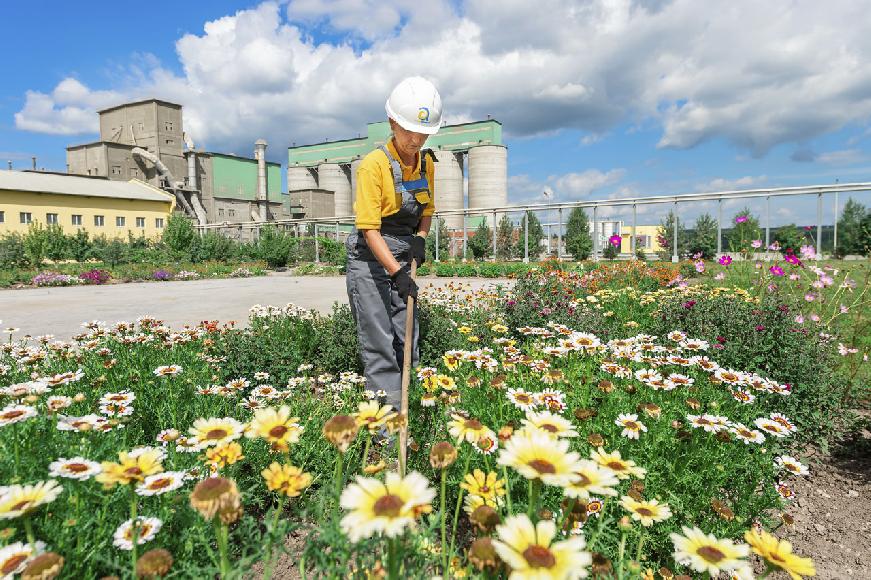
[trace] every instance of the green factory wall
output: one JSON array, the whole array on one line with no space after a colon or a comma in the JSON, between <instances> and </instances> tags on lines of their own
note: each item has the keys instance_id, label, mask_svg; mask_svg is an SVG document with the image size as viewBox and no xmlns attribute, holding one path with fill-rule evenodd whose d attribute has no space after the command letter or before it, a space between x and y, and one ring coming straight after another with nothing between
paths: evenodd
<instances>
[{"instance_id":1,"label":"green factory wall","mask_svg":"<svg viewBox=\"0 0 871 580\"><path fill-rule=\"evenodd\" d=\"M322 143L288 148L288 166L313 166L324 162L337 163L348 163L365 155L387 141L390 135L389 122L370 123L367 127L367 137ZM427 141L425 147L436 149L455 150L464 150L477 145L502 145L502 126L497 120L482 121L442 127L438 134L430 137Z\"/></svg>"},{"instance_id":2,"label":"green factory wall","mask_svg":"<svg viewBox=\"0 0 871 580\"><path fill-rule=\"evenodd\" d=\"M257 185L257 161L249 159L212 154L212 174L214 195L221 197L226 197L245 200L255 200ZM282 173L280 164L274 163L267 163L267 187L270 200L280 200L281 188Z\"/></svg>"}]
</instances>

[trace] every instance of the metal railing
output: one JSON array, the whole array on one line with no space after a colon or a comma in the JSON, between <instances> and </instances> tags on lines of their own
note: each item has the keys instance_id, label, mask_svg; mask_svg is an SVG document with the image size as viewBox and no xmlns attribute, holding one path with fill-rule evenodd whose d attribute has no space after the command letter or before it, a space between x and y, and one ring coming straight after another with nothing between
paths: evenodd
<instances>
[{"instance_id":1,"label":"metal railing","mask_svg":"<svg viewBox=\"0 0 871 580\"><path fill-rule=\"evenodd\" d=\"M679 205L712 201L717 202L717 254L723 254L723 200L764 198L765 202L765 243L767 248L771 239L771 200L815 195L817 199L816 246L818 253L822 255L823 195L833 195L835 207L833 247L837 246L838 198L839 193L871 193L871 182L706 192L614 199L580 201L540 204L521 204L480 208L465 208L436 211L433 217L463 216L462 255L465 259L468 252L468 229L467 218L482 216L493 218L492 245L493 256L497 251L497 216L520 213L557 212L557 259L563 259L563 211L577 208L592 209L592 231L596 233L596 225L599 221L599 209L632 207L631 236L631 254L636 254L637 207L646 205L671 204L674 217L672 248L672 261L678 262ZM316 261L319 261L317 238L319 234L333 231L336 240L340 239L342 226L353 227L355 216L338 216L332 217L285 219L263 222L216 223L196 226L200 233L215 230L251 231L254 238L261 227L269 225L292 231L299 237L302 229L312 227L314 232ZM528 219L523 219L524 254L523 261L528 262L530 258ZM593 235L592 259L599 260L601 253L599 235ZM435 243L435 261L439 261L439 227L434 227Z\"/></svg>"}]
</instances>

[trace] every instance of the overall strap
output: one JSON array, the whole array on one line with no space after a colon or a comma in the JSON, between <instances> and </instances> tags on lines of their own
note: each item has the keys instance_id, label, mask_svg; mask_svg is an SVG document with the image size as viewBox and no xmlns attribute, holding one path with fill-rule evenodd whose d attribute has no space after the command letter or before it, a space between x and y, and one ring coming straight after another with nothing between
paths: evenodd
<instances>
[{"instance_id":1,"label":"overall strap","mask_svg":"<svg viewBox=\"0 0 871 580\"><path fill-rule=\"evenodd\" d=\"M403 180L401 167L399 163L391 154L385 145L380 145L379 150L383 151L387 158L391 166L393 176L394 184L396 191L400 191L400 186Z\"/></svg>"}]
</instances>

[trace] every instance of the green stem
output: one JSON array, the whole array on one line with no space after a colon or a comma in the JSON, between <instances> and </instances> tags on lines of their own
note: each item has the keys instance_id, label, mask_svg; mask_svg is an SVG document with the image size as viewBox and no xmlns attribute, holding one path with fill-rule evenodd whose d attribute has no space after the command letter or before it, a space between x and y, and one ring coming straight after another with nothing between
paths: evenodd
<instances>
[{"instance_id":1,"label":"green stem","mask_svg":"<svg viewBox=\"0 0 871 580\"><path fill-rule=\"evenodd\" d=\"M640 532L639 540L637 548L635 560L640 564L641 563L642 549L645 540L645 536L643 527Z\"/></svg>"},{"instance_id":2,"label":"green stem","mask_svg":"<svg viewBox=\"0 0 871 580\"><path fill-rule=\"evenodd\" d=\"M560 531L564 530L565 526L577 504L577 498L572 498L571 502L569 503L566 511L564 512L562 520L558 529Z\"/></svg>"},{"instance_id":3,"label":"green stem","mask_svg":"<svg viewBox=\"0 0 871 580\"><path fill-rule=\"evenodd\" d=\"M220 522L220 518L217 514L213 519L213 523L218 547L220 560L220 574L222 579L228 578L230 567L228 553L228 527Z\"/></svg>"},{"instance_id":4,"label":"green stem","mask_svg":"<svg viewBox=\"0 0 871 580\"><path fill-rule=\"evenodd\" d=\"M367 464L368 453L370 448L372 438L371 433L367 438L365 443L364 450L361 461L360 468L361 472Z\"/></svg>"},{"instance_id":5,"label":"green stem","mask_svg":"<svg viewBox=\"0 0 871 580\"><path fill-rule=\"evenodd\" d=\"M33 532L31 519L30 519L29 515L25 515L24 520L24 525L28 542L31 546L35 546L35 536Z\"/></svg>"},{"instance_id":6,"label":"green stem","mask_svg":"<svg viewBox=\"0 0 871 580\"><path fill-rule=\"evenodd\" d=\"M448 571L448 563L446 545L446 521L445 517L446 489L446 469L441 469L441 486L440 509L441 533L441 547L443 558L443 568L445 577L447 577Z\"/></svg>"},{"instance_id":7,"label":"green stem","mask_svg":"<svg viewBox=\"0 0 871 580\"><path fill-rule=\"evenodd\" d=\"M18 435L18 427L17 423L13 423L13 438L14 460L14 472L15 480L17 480L19 473L19 466L20 460L19 456Z\"/></svg>"},{"instance_id":8,"label":"green stem","mask_svg":"<svg viewBox=\"0 0 871 580\"><path fill-rule=\"evenodd\" d=\"M623 577L623 565L625 549L626 540L626 536L625 532L621 531L621 537L619 545L618 554L618 577L621 578Z\"/></svg>"},{"instance_id":9,"label":"green stem","mask_svg":"<svg viewBox=\"0 0 871 580\"><path fill-rule=\"evenodd\" d=\"M334 477L334 493L335 497L334 512L334 517L338 516L339 505L341 493L343 465L344 454L340 451L337 456Z\"/></svg>"},{"instance_id":10,"label":"green stem","mask_svg":"<svg viewBox=\"0 0 871 580\"><path fill-rule=\"evenodd\" d=\"M286 497L284 494L280 494L278 507L276 509L274 514L270 531L270 538L266 564L265 567L263 579L267 580L271 579L275 563L275 559L273 557L273 544L276 540L275 536L278 525L279 516L283 512L284 504Z\"/></svg>"},{"instance_id":11,"label":"green stem","mask_svg":"<svg viewBox=\"0 0 871 580\"><path fill-rule=\"evenodd\" d=\"M398 538L391 538L388 543L388 580L398 580L399 576L397 552L397 546Z\"/></svg>"},{"instance_id":12,"label":"green stem","mask_svg":"<svg viewBox=\"0 0 871 580\"><path fill-rule=\"evenodd\" d=\"M528 514L531 520L537 521L538 517L540 492L541 486L541 479L529 480L529 501Z\"/></svg>"},{"instance_id":13,"label":"green stem","mask_svg":"<svg viewBox=\"0 0 871 580\"><path fill-rule=\"evenodd\" d=\"M508 476L507 466L503 466L503 477L505 481L506 493L505 497L506 499L508 514L512 514L513 510L511 496L511 489L510 482Z\"/></svg>"},{"instance_id":14,"label":"green stem","mask_svg":"<svg viewBox=\"0 0 871 580\"><path fill-rule=\"evenodd\" d=\"M139 530L137 514L137 497L131 484L131 497L130 512L132 535L131 563L132 567L131 569L134 579L136 576L136 567L137 559Z\"/></svg>"},{"instance_id":15,"label":"green stem","mask_svg":"<svg viewBox=\"0 0 871 580\"><path fill-rule=\"evenodd\" d=\"M462 504L463 496L465 489L460 488L460 490L454 513L452 527L452 536L450 544L450 549L449 562L453 555L455 546L457 529L460 508ZM468 467L471 456L471 453L467 453L464 463L463 473L461 477L461 481L465 481L465 477L468 472Z\"/></svg>"}]
</instances>

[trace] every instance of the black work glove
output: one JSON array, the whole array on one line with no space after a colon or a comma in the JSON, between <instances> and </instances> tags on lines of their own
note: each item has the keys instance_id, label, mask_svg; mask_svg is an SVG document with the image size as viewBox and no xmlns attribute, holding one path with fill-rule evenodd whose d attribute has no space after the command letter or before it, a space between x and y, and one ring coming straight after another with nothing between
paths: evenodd
<instances>
[{"instance_id":1,"label":"black work glove","mask_svg":"<svg viewBox=\"0 0 871 580\"><path fill-rule=\"evenodd\" d=\"M419 268L426 260L426 240L421 236L415 235L412 240L410 245L411 253L411 258L416 261Z\"/></svg>"},{"instance_id":2,"label":"black work glove","mask_svg":"<svg viewBox=\"0 0 871 580\"><path fill-rule=\"evenodd\" d=\"M411 296L416 298L418 293L418 287L410 275L409 266L406 265L398 270L392 275L390 277L392 282L396 288L399 295L403 301L407 301L408 297Z\"/></svg>"}]
</instances>

